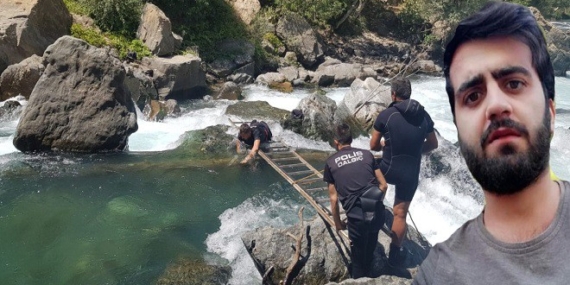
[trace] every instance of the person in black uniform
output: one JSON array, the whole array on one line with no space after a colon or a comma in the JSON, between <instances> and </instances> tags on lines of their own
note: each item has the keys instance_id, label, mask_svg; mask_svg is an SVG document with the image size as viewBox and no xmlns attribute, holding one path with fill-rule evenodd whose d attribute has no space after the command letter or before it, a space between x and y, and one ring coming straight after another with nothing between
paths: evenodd
<instances>
[{"instance_id":1,"label":"person in black uniform","mask_svg":"<svg viewBox=\"0 0 570 285\"><path fill-rule=\"evenodd\" d=\"M418 186L421 159L421 155L438 147L438 142L433 128L434 124L431 118L420 103L410 98L411 94L411 85L409 80L405 78L395 78L391 84L391 94L393 102L383 111L379 114L374 124L374 128L370 142L370 149L375 151L384 150L379 166L388 183L395 185L395 198L393 210L394 216L392 227L392 241L390 245L389 262L390 266L401 266L406 258L402 245L406 230L406 218L410 204Z\"/></svg>"},{"instance_id":2,"label":"person in black uniform","mask_svg":"<svg viewBox=\"0 0 570 285\"><path fill-rule=\"evenodd\" d=\"M369 275L374 251L378 240L378 233L384 223L384 209L383 200L387 188L387 184L375 161L371 151L351 147L352 139L350 128L346 123L336 127L334 142L335 146L338 151L327 159L324 169L324 181L328 183L328 187L331 205L331 210L336 229L343 230L347 226L340 218L338 203L339 200L347 214L349 236L351 243L351 274L354 279Z\"/></svg>"},{"instance_id":3,"label":"person in black uniform","mask_svg":"<svg viewBox=\"0 0 570 285\"><path fill-rule=\"evenodd\" d=\"M239 154L242 141L248 146L251 147L251 152L240 162L243 164L247 163L250 159L254 158L257 152L262 144L272 140L272 134L270 129L266 122L262 121L258 122L254 120L249 124L242 124L239 131L238 135L238 139L236 142L236 150Z\"/></svg>"}]
</instances>

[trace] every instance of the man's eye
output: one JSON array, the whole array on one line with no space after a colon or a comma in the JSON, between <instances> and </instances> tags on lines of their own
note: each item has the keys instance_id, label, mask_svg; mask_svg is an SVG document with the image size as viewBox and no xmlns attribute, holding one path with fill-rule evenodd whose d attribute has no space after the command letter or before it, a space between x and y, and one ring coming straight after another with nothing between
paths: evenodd
<instances>
[{"instance_id":1,"label":"man's eye","mask_svg":"<svg viewBox=\"0 0 570 285\"><path fill-rule=\"evenodd\" d=\"M465 104L470 104L477 101L480 97L480 93L478 92L473 92L469 94L465 97Z\"/></svg>"},{"instance_id":2,"label":"man's eye","mask_svg":"<svg viewBox=\"0 0 570 285\"><path fill-rule=\"evenodd\" d=\"M507 82L507 88L511 89L516 90L521 88L523 83L520 81L516 80L512 80L512 81Z\"/></svg>"}]
</instances>

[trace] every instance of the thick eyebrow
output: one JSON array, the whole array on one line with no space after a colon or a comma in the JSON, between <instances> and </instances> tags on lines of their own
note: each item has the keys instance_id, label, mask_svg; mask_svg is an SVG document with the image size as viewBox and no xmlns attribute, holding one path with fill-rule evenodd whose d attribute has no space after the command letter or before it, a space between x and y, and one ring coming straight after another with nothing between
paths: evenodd
<instances>
[{"instance_id":1,"label":"thick eyebrow","mask_svg":"<svg viewBox=\"0 0 570 285\"><path fill-rule=\"evenodd\" d=\"M498 80L498 79L514 74L522 74L526 76L530 76L530 72L525 68L520 66L511 66L509 67L505 67L491 73L494 79Z\"/></svg>"},{"instance_id":2,"label":"thick eyebrow","mask_svg":"<svg viewBox=\"0 0 570 285\"><path fill-rule=\"evenodd\" d=\"M498 70L491 72L492 77L497 80L513 74L522 74L526 76L530 76L531 74L526 68L519 66L510 66L508 67L502 68ZM457 95L462 93L470 88L483 83L484 79L483 75L479 74L469 79L461 85L455 94Z\"/></svg>"},{"instance_id":3,"label":"thick eyebrow","mask_svg":"<svg viewBox=\"0 0 570 285\"><path fill-rule=\"evenodd\" d=\"M479 74L469 79L460 85L460 86L456 92L456 96L463 93L465 91L475 86L483 83L484 82L484 78L482 74Z\"/></svg>"}]
</instances>

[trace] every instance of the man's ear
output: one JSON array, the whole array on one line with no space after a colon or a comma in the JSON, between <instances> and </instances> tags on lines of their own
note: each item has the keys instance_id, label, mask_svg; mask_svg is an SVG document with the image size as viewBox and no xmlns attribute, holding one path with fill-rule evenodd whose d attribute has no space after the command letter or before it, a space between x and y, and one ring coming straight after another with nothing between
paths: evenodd
<instances>
[{"instance_id":1,"label":"man's ear","mask_svg":"<svg viewBox=\"0 0 570 285\"><path fill-rule=\"evenodd\" d=\"M550 123L550 127L551 139L554 134L555 124L555 119L556 113L555 102L551 99L549 99L548 102L548 106L551 117Z\"/></svg>"}]
</instances>

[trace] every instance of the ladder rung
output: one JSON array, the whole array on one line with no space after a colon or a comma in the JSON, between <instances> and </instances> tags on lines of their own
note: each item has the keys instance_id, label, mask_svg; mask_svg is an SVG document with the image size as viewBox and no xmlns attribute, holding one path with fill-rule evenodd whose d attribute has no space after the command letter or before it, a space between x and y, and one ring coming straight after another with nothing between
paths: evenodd
<instances>
[{"instance_id":1,"label":"ladder rung","mask_svg":"<svg viewBox=\"0 0 570 285\"><path fill-rule=\"evenodd\" d=\"M269 152L265 154L273 156L276 155L283 155L288 154L293 155L294 153L294 151L280 151L276 152Z\"/></svg>"},{"instance_id":2,"label":"ladder rung","mask_svg":"<svg viewBox=\"0 0 570 285\"><path fill-rule=\"evenodd\" d=\"M287 145L280 143L270 143L269 146L273 148L277 148L288 147Z\"/></svg>"},{"instance_id":3,"label":"ladder rung","mask_svg":"<svg viewBox=\"0 0 570 285\"><path fill-rule=\"evenodd\" d=\"M291 176L292 175L302 175L315 173L311 170L304 170L304 171L288 172L287 174Z\"/></svg>"},{"instance_id":4,"label":"ladder rung","mask_svg":"<svg viewBox=\"0 0 570 285\"><path fill-rule=\"evenodd\" d=\"M290 152L290 148L286 147L282 147L278 148L270 148L271 152L276 153L281 153Z\"/></svg>"},{"instance_id":5,"label":"ladder rung","mask_svg":"<svg viewBox=\"0 0 570 285\"><path fill-rule=\"evenodd\" d=\"M280 168L292 168L294 167L307 166L303 163L298 163L296 164L291 164L283 165L279 165Z\"/></svg>"},{"instance_id":6,"label":"ladder rung","mask_svg":"<svg viewBox=\"0 0 570 285\"><path fill-rule=\"evenodd\" d=\"M322 178L318 177L317 178L303 179L302 179L298 181L297 180L297 184L308 184L317 182L321 182L323 181Z\"/></svg>"},{"instance_id":7,"label":"ladder rung","mask_svg":"<svg viewBox=\"0 0 570 285\"><path fill-rule=\"evenodd\" d=\"M275 162L282 161L293 160L297 160L299 159L295 156L291 156L293 157L286 157L273 159L271 160Z\"/></svg>"},{"instance_id":8,"label":"ladder rung","mask_svg":"<svg viewBox=\"0 0 570 285\"><path fill-rule=\"evenodd\" d=\"M309 192L316 192L328 190L327 187L319 187L317 188L313 188L307 189L304 191Z\"/></svg>"}]
</instances>

